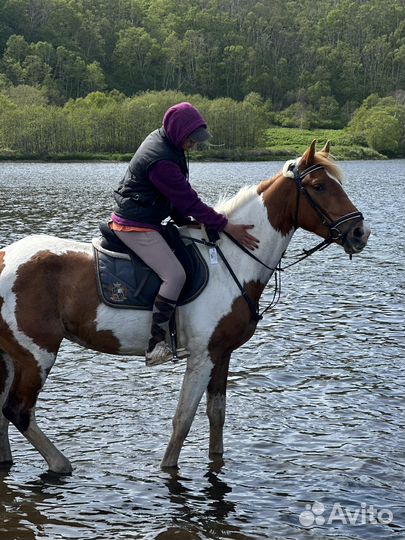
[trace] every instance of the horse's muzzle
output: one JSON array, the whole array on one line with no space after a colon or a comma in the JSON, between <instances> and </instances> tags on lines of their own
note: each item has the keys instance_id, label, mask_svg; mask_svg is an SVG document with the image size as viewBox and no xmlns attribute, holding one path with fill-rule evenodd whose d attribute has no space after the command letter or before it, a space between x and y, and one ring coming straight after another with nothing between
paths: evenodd
<instances>
[{"instance_id":1,"label":"horse's muzzle","mask_svg":"<svg viewBox=\"0 0 405 540\"><path fill-rule=\"evenodd\" d=\"M361 221L353 224L345 234L343 238L342 245L346 253L353 254L360 253L364 248L367 244L371 231L367 225L362 219Z\"/></svg>"}]
</instances>

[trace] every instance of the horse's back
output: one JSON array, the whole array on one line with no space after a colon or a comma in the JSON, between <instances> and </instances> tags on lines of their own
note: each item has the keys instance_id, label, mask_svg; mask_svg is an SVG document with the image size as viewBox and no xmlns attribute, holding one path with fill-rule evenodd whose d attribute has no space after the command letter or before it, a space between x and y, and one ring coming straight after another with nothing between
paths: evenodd
<instances>
[{"instance_id":1,"label":"horse's back","mask_svg":"<svg viewBox=\"0 0 405 540\"><path fill-rule=\"evenodd\" d=\"M49 252L58 255L68 252L76 252L91 253L91 244L86 243L45 234L36 234L27 236L4 247L1 251L17 258L22 261L26 261L37 254L39 252Z\"/></svg>"},{"instance_id":2,"label":"horse's back","mask_svg":"<svg viewBox=\"0 0 405 540\"><path fill-rule=\"evenodd\" d=\"M90 255L92 251L90 244L68 239L66 239L44 234L36 234L27 236L4 247L1 251L3 254L3 262L6 267L12 267L16 268L30 261L37 261L40 256L60 256L69 253L81 253Z\"/></svg>"}]
</instances>

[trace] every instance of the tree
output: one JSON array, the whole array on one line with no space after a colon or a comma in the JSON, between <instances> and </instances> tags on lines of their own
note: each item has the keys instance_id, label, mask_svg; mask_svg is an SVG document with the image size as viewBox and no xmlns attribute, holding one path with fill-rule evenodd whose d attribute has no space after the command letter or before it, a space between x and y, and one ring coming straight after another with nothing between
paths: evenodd
<instances>
[{"instance_id":1,"label":"tree","mask_svg":"<svg viewBox=\"0 0 405 540\"><path fill-rule=\"evenodd\" d=\"M114 52L114 57L117 63L116 73L119 78L122 87L128 92L133 93L138 90L147 88L151 81L153 85L153 64L159 57L160 48L156 40L150 36L148 32L142 28L128 28L119 32L118 39Z\"/></svg>"},{"instance_id":2,"label":"tree","mask_svg":"<svg viewBox=\"0 0 405 540\"><path fill-rule=\"evenodd\" d=\"M350 124L350 130L355 134L363 137L369 146L382 153L390 157L402 155L404 150L405 126L405 106L398 101L393 97L381 98L375 94L370 96L365 100L360 108L356 111Z\"/></svg>"},{"instance_id":3,"label":"tree","mask_svg":"<svg viewBox=\"0 0 405 540\"><path fill-rule=\"evenodd\" d=\"M26 84L46 86L49 99L54 103L60 103L98 89L120 89L128 95L143 91L172 89L213 98L228 97L241 100L252 91L259 93L264 100L271 99L275 113L296 103L300 103L301 117L312 124L331 125L349 117L365 98L372 93L389 95L405 86L405 6L402 0L255 0L88 0L0 0L0 72L14 85ZM340 111L333 110L337 102Z\"/></svg>"},{"instance_id":4,"label":"tree","mask_svg":"<svg viewBox=\"0 0 405 540\"><path fill-rule=\"evenodd\" d=\"M27 55L22 65L24 72L24 79L25 83L32 86L36 86L42 83L46 78L50 76L52 70L50 66L41 60L41 58L35 55Z\"/></svg>"},{"instance_id":5,"label":"tree","mask_svg":"<svg viewBox=\"0 0 405 540\"><path fill-rule=\"evenodd\" d=\"M86 77L86 67L85 63L81 57L62 46L61 46L56 49L56 64L55 73L56 77L60 82L66 96L69 97L75 97L80 96L83 88L83 82Z\"/></svg>"},{"instance_id":6,"label":"tree","mask_svg":"<svg viewBox=\"0 0 405 540\"><path fill-rule=\"evenodd\" d=\"M6 91L11 101L20 107L25 106L45 106L47 103L47 99L44 91L38 88L23 84L24 85L20 85L11 87Z\"/></svg>"},{"instance_id":7,"label":"tree","mask_svg":"<svg viewBox=\"0 0 405 540\"><path fill-rule=\"evenodd\" d=\"M93 92L97 90L101 90L105 89L107 85L106 82L103 70L98 62L92 62L86 66L85 87L87 92Z\"/></svg>"},{"instance_id":8,"label":"tree","mask_svg":"<svg viewBox=\"0 0 405 540\"><path fill-rule=\"evenodd\" d=\"M16 62L21 63L25 58L29 52L29 45L22 35L16 35L14 34L9 37L6 44L6 48L4 54L4 61Z\"/></svg>"},{"instance_id":9,"label":"tree","mask_svg":"<svg viewBox=\"0 0 405 540\"><path fill-rule=\"evenodd\" d=\"M401 140L404 134L403 123L405 119L405 114L399 115L392 114L387 110L377 107L371 110L365 121L365 137L369 146L377 151L390 157L394 157L399 155L399 151L403 148L403 142L401 145Z\"/></svg>"}]
</instances>

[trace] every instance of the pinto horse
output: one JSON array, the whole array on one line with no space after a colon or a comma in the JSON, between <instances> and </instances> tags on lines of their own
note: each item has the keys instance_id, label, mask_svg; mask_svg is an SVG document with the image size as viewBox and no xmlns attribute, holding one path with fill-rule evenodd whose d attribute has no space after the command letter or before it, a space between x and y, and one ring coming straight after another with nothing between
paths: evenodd
<instances>
[{"instance_id":1,"label":"pinto horse","mask_svg":"<svg viewBox=\"0 0 405 540\"><path fill-rule=\"evenodd\" d=\"M180 341L190 352L173 424L173 432L162 462L162 467L176 467L181 449L190 428L203 393L207 391L207 411L210 427L209 452L211 456L222 456L227 376L231 353L252 337L258 320L251 308L258 305L261 295L297 228L301 227L325 239L327 243L336 242L349 254L359 253L365 246L370 232L363 219L342 188L340 171L330 159L328 142L320 152L315 152L315 140L301 158L287 162L281 172L255 186L244 188L233 198L220 204L218 210L230 216L234 222L254 224L254 234L260 238L260 246L252 258L226 236L220 238L221 250L243 287L244 295L221 260L211 267L208 285L194 301L179 308L177 329ZM0 466L11 466L12 458L8 437L8 425L11 421L45 459L51 472L62 474L71 474L72 465L39 428L35 419L35 407L38 396L55 361L61 341L65 338L92 350L119 355L143 355L151 322L151 311L115 309L101 302L97 287L92 248L90 244L43 235L33 235L9 245L0 252ZM201 231L194 228L184 228L184 235L201 240ZM204 258L209 261L207 248L198 244Z\"/></svg>"}]
</instances>

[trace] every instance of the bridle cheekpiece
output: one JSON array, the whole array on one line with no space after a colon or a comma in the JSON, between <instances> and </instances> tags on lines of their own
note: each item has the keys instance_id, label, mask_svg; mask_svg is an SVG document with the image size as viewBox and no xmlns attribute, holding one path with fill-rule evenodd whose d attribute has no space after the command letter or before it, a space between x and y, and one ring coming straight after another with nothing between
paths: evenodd
<instances>
[{"instance_id":1,"label":"bridle cheekpiece","mask_svg":"<svg viewBox=\"0 0 405 540\"><path fill-rule=\"evenodd\" d=\"M345 235L338 227L349 221L363 219L362 213L358 211L348 213L334 221L330 216L327 211L320 206L308 192L302 183L304 179L307 175L326 168L321 164L317 164L307 167L301 173L299 170L300 159L287 162L283 169L283 175L294 179L296 186L296 205L294 219L294 227L296 230L299 226L298 221L298 216L301 193L305 196L310 205L318 215L322 224L328 227L329 231L328 237L320 244L311 250L311 254L326 247L332 243L340 240L344 243Z\"/></svg>"}]
</instances>

